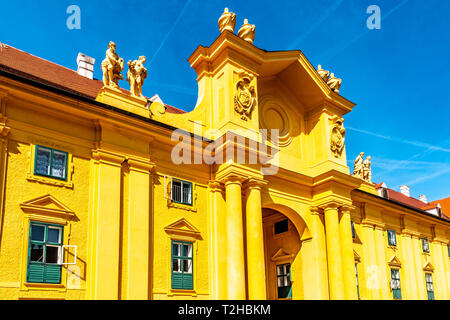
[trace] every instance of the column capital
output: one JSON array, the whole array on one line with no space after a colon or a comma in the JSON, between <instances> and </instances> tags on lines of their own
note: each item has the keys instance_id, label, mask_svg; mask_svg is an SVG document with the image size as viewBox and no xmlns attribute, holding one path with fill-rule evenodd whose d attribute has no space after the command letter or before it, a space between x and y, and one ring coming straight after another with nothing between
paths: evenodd
<instances>
[{"instance_id":1,"label":"column capital","mask_svg":"<svg viewBox=\"0 0 450 320\"><path fill-rule=\"evenodd\" d=\"M254 178L250 178L244 183L244 187L250 189L257 189L261 190L262 188L268 184L268 181L260 179Z\"/></svg>"},{"instance_id":2,"label":"column capital","mask_svg":"<svg viewBox=\"0 0 450 320\"><path fill-rule=\"evenodd\" d=\"M208 182L208 186L211 190L213 192L222 192L224 189L224 185L221 181L215 180L209 180Z\"/></svg>"},{"instance_id":3,"label":"column capital","mask_svg":"<svg viewBox=\"0 0 450 320\"><path fill-rule=\"evenodd\" d=\"M355 211L356 207L352 205L346 204L342 205L339 209L339 211L343 214L350 214L354 209Z\"/></svg>"},{"instance_id":4,"label":"column capital","mask_svg":"<svg viewBox=\"0 0 450 320\"><path fill-rule=\"evenodd\" d=\"M92 158L97 161L103 163L107 163L113 165L120 165L125 161L126 157L123 155L110 151L102 149L95 149L97 150L92 150Z\"/></svg>"},{"instance_id":5,"label":"column capital","mask_svg":"<svg viewBox=\"0 0 450 320\"><path fill-rule=\"evenodd\" d=\"M224 178L220 181L225 184L225 187L232 184L238 184L239 186L243 186L242 185L245 180L245 179L239 176L228 176Z\"/></svg>"},{"instance_id":6,"label":"column capital","mask_svg":"<svg viewBox=\"0 0 450 320\"><path fill-rule=\"evenodd\" d=\"M385 225L376 221L364 219L364 220L361 221L360 225L363 227L369 227L375 229L384 230L385 226Z\"/></svg>"},{"instance_id":7,"label":"column capital","mask_svg":"<svg viewBox=\"0 0 450 320\"><path fill-rule=\"evenodd\" d=\"M310 210L311 215L319 215L324 213L324 212L323 208L316 206L312 206L311 205Z\"/></svg>"},{"instance_id":8,"label":"column capital","mask_svg":"<svg viewBox=\"0 0 450 320\"><path fill-rule=\"evenodd\" d=\"M151 160L143 158L126 157L128 158L126 160L129 166L130 170L134 170L148 172L153 172L155 169L155 165Z\"/></svg>"}]
</instances>

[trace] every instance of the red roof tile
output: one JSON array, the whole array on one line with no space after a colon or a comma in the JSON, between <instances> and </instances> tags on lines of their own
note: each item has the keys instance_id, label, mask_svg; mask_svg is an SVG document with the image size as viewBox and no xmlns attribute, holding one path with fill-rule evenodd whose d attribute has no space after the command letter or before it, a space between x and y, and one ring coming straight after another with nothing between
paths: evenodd
<instances>
[{"instance_id":1,"label":"red roof tile","mask_svg":"<svg viewBox=\"0 0 450 320\"><path fill-rule=\"evenodd\" d=\"M450 220L450 197L446 198L430 202L430 203L422 208L422 210L426 210L434 208L436 208L438 204L441 206L441 211L442 217L448 220Z\"/></svg>"},{"instance_id":2,"label":"red roof tile","mask_svg":"<svg viewBox=\"0 0 450 320\"><path fill-rule=\"evenodd\" d=\"M103 82L96 79L89 79L80 75L75 71L30 54L10 46L0 43L0 69L26 78L32 80L77 94L91 99L95 99L98 93L103 86ZM180 114L186 112L172 106L166 105L166 112ZM121 89L125 93L129 94L129 90Z\"/></svg>"}]
</instances>

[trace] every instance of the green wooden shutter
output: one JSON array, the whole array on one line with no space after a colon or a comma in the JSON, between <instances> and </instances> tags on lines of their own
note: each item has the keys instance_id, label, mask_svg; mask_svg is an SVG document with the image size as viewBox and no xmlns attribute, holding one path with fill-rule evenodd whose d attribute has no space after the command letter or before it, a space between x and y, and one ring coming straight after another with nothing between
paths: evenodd
<instances>
[{"instance_id":1,"label":"green wooden shutter","mask_svg":"<svg viewBox=\"0 0 450 320\"><path fill-rule=\"evenodd\" d=\"M192 290L193 288L193 274L184 273L183 275L182 286L183 289L188 289Z\"/></svg>"},{"instance_id":2,"label":"green wooden shutter","mask_svg":"<svg viewBox=\"0 0 450 320\"><path fill-rule=\"evenodd\" d=\"M45 268L44 264L38 263L30 263L28 267L28 275L27 282L32 283L43 283L44 281L44 274Z\"/></svg>"},{"instance_id":3,"label":"green wooden shutter","mask_svg":"<svg viewBox=\"0 0 450 320\"><path fill-rule=\"evenodd\" d=\"M182 273L178 273L172 272L172 288L175 289L183 289L183 275Z\"/></svg>"},{"instance_id":4,"label":"green wooden shutter","mask_svg":"<svg viewBox=\"0 0 450 320\"><path fill-rule=\"evenodd\" d=\"M44 282L47 283L60 283L61 281L61 266L59 265L53 265L47 264L46 266L45 264Z\"/></svg>"}]
</instances>

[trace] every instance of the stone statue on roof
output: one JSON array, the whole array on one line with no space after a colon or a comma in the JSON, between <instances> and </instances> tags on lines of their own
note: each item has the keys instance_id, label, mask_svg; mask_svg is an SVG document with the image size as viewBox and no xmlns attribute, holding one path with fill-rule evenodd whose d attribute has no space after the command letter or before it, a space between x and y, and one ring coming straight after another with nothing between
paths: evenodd
<instances>
[{"instance_id":1,"label":"stone statue on roof","mask_svg":"<svg viewBox=\"0 0 450 320\"><path fill-rule=\"evenodd\" d=\"M252 25L248 23L248 19L244 19L244 23L238 32L238 36L244 40L249 42L252 43L253 43L255 36L255 25Z\"/></svg>"},{"instance_id":2,"label":"stone statue on roof","mask_svg":"<svg viewBox=\"0 0 450 320\"><path fill-rule=\"evenodd\" d=\"M327 84L334 92L339 93L339 89L341 85L342 81L342 79L336 78L334 75L334 73L331 73L330 77L327 82Z\"/></svg>"},{"instance_id":3,"label":"stone statue on roof","mask_svg":"<svg viewBox=\"0 0 450 320\"><path fill-rule=\"evenodd\" d=\"M319 63L317 70L318 73L321 78L327 83L327 82L329 78L330 72L327 70L322 69L322 67Z\"/></svg>"},{"instance_id":4,"label":"stone statue on roof","mask_svg":"<svg viewBox=\"0 0 450 320\"><path fill-rule=\"evenodd\" d=\"M236 14L232 12L229 12L228 8L225 8L223 13L219 19L218 22L219 27L219 31L222 33L223 31L228 30L232 32L234 32L234 30L236 22Z\"/></svg>"},{"instance_id":5,"label":"stone statue on roof","mask_svg":"<svg viewBox=\"0 0 450 320\"><path fill-rule=\"evenodd\" d=\"M101 64L101 68L103 73L103 82L104 86L119 89L118 81L123 80L123 76L121 75L124 65L124 60L118 56L116 52L115 53L116 45L114 42L110 41L108 45L108 48L106 52L106 56L104 60L103 60Z\"/></svg>"},{"instance_id":6,"label":"stone statue on roof","mask_svg":"<svg viewBox=\"0 0 450 320\"><path fill-rule=\"evenodd\" d=\"M360 153L356 159L355 158L354 165L353 176L357 177L358 178L363 179L363 165L364 161L363 156L364 156L364 152L360 152Z\"/></svg>"},{"instance_id":7,"label":"stone statue on roof","mask_svg":"<svg viewBox=\"0 0 450 320\"><path fill-rule=\"evenodd\" d=\"M146 99L145 98L142 93L142 89L144 81L147 76L147 69L143 65L146 61L146 56L140 56L138 60L133 61L129 60L127 64L128 64L129 69L127 73L127 80L130 85L130 92L132 96Z\"/></svg>"},{"instance_id":8,"label":"stone statue on roof","mask_svg":"<svg viewBox=\"0 0 450 320\"><path fill-rule=\"evenodd\" d=\"M371 160L370 162L371 157L369 156L364 160L363 165L363 180L370 183L371 181Z\"/></svg>"}]
</instances>

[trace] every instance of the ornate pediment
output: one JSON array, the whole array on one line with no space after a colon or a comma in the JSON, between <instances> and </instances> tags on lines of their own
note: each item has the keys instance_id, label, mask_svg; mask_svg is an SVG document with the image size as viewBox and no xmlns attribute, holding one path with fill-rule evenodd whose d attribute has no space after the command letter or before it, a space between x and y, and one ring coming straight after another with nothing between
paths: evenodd
<instances>
[{"instance_id":1,"label":"ornate pediment","mask_svg":"<svg viewBox=\"0 0 450 320\"><path fill-rule=\"evenodd\" d=\"M75 213L69 208L50 194L48 194L43 196L24 202L20 204L21 209L26 213L32 214L36 214L50 216L61 217L65 219L70 219L75 217Z\"/></svg>"},{"instance_id":2,"label":"ornate pediment","mask_svg":"<svg viewBox=\"0 0 450 320\"><path fill-rule=\"evenodd\" d=\"M280 248L271 258L271 260L275 262L278 261L284 261L291 260L294 256L295 255L282 248Z\"/></svg>"},{"instance_id":3,"label":"ornate pediment","mask_svg":"<svg viewBox=\"0 0 450 320\"><path fill-rule=\"evenodd\" d=\"M165 227L164 229L167 233L171 235L176 235L191 238L201 239L201 235L199 230L190 223L184 218L181 218L181 219Z\"/></svg>"},{"instance_id":4,"label":"ornate pediment","mask_svg":"<svg viewBox=\"0 0 450 320\"><path fill-rule=\"evenodd\" d=\"M394 256L388 261L388 265L394 267L401 267L401 261L395 256Z\"/></svg>"},{"instance_id":5,"label":"ornate pediment","mask_svg":"<svg viewBox=\"0 0 450 320\"><path fill-rule=\"evenodd\" d=\"M430 261L427 261L423 267L423 270L426 271L432 272L434 271L434 267L431 263Z\"/></svg>"}]
</instances>

